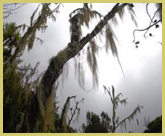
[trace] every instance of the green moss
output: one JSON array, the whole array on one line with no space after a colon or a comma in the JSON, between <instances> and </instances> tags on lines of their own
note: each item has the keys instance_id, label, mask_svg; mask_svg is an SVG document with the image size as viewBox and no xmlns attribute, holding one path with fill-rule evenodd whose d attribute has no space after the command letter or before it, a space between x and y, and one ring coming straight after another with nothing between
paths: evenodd
<instances>
[{"instance_id":1,"label":"green moss","mask_svg":"<svg viewBox=\"0 0 165 136\"><path fill-rule=\"evenodd\" d=\"M67 59L66 53L65 50L62 51L57 54L57 56L51 58L50 61L50 68L55 71L57 70L57 72L59 68L64 64Z\"/></svg>"}]
</instances>

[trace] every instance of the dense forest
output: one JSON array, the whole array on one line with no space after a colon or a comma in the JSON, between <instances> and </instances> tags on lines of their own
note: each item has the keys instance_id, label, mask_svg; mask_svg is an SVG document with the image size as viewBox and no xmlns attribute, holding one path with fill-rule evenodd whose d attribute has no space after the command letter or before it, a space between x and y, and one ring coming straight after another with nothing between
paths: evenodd
<instances>
[{"instance_id":1,"label":"dense forest","mask_svg":"<svg viewBox=\"0 0 165 136\"><path fill-rule=\"evenodd\" d=\"M48 23L51 19L55 24L61 14L61 10L65 10L65 5L61 3L44 3L38 4L37 8L32 13L28 23L19 25L11 20L6 22L15 12L19 12L28 4L14 3L4 3L3 6L3 84L3 133L37 133L41 132L46 133L99 133L116 133L119 127L126 129L127 124L134 122L138 125L140 125L139 120L137 118L144 109L143 105L138 105L137 102L133 109L129 110L129 114L123 117L120 117L118 109L124 106L128 107L129 106L127 98L122 98L124 94L122 90L118 90L112 85L107 86L103 85L101 88L108 97L109 101L107 104L111 109L109 113L103 110L100 115L97 114L92 111L86 111L86 122L81 124L79 129L75 128L71 125L74 120L79 118L81 111L81 107L86 100L84 97L78 97L77 94L73 95L68 95L62 106L57 105L63 100L59 98L57 91L59 87L59 79L62 74L64 79L67 78L67 72L66 68L70 60L74 59L75 79L83 90L85 90L85 66L83 65L82 58L85 58L87 66L91 74L92 84L92 89L97 89L99 85L99 69L98 53L104 51L104 53L112 55L117 61L117 62L124 77L125 75L119 56L117 44L120 40L115 32L114 26L121 25L126 13L130 16L132 23L136 27L132 32L134 48L138 50L141 42L136 36L137 33L143 33L145 37L153 38L156 34L149 30L152 29L159 29L162 25L162 4L158 3L152 4L157 10L150 14L149 9L150 3L144 4L143 5L146 10L145 14L150 18L149 24L146 28L139 29L134 8L138 5L133 3L120 3L112 4L112 8L104 15L93 8L95 4L83 3L69 14L70 34L70 42L66 45L64 49L60 51L54 56L49 59L48 66L44 72L38 71L39 63L37 63L34 67L30 64L25 64L22 58L26 50L31 51L35 47L36 41L44 46L44 41L36 34L41 33L45 33L49 26ZM144 121L146 129L144 133L162 133L162 114L153 121ZM84 34L83 29L90 28L91 22L95 19L99 20L98 22L89 33ZM98 44L98 40L102 38L105 40L105 44L102 48ZM162 46L162 42L158 41L159 45L156 46Z\"/></svg>"}]
</instances>

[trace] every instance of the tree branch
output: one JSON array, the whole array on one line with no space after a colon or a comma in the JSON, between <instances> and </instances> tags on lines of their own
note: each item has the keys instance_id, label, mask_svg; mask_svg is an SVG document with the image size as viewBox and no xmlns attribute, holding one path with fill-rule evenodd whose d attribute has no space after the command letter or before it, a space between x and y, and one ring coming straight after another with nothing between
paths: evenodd
<instances>
[{"instance_id":1,"label":"tree branch","mask_svg":"<svg viewBox=\"0 0 165 136\"><path fill-rule=\"evenodd\" d=\"M153 23L154 23L153 19L154 19L159 10L158 8L157 11L156 10L152 18L151 19L151 15L150 18L151 20L149 26ZM145 34L144 32L144 37L146 37L146 35L149 29L147 30L146 30ZM149 13L148 12L148 14L149 14Z\"/></svg>"},{"instance_id":2,"label":"tree branch","mask_svg":"<svg viewBox=\"0 0 165 136\"><path fill-rule=\"evenodd\" d=\"M3 4L3 19L5 19L10 16L13 12L14 11L18 10L19 9L23 6L27 4L25 3L22 4L18 3L8 3L10 4L6 3L8 4ZM15 6L19 5L18 6L18 7ZM14 8L11 7L14 6Z\"/></svg>"},{"instance_id":3,"label":"tree branch","mask_svg":"<svg viewBox=\"0 0 165 136\"><path fill-rule=\"evenodd\" d=\"M16 58L18 53L23 50L24 50L26 45L31 45L27 48L29 49L33 48L31 46L34 44L29 42L31 42L33 38L35 39L35 34L37 29L38 29L43 25L45 20L52 14L53 14L53 12L49 12L47 9L49 8L49 4L48 3L44 3L42 8L41 13L36 20L35 22L34 20L34 24L32 23L33 25L29 27L28 28L24 35L22 37L18 44L18 46L15 51L13 55L10 59L9 61L12 63L14 62L15 58ZM33 36L34 34L34 37L31 37Z\"/></svg>"},{"instance_id":4,"label":"tree branch","mask_svg":"<svg viewBox=\"0 0 165 136\"><path fill-rule=\"evenodd\" d=\"M113 18L118 11L123 9L128 4L126 3L119 5L119 3L118 2L113 8L96 26L91 33L86 35L85 37L80 40L78 44L74 45L75 44L70 42L66 48L58 53L51 61L43 77L40 85L42 88L43 92L43 96L45 100L47 99L51 92L52 87L55 81L57 80L61 73L60 72L66 62L70 60L72 58L76 56L83 48L87 43L99 33L108 22L109 20ZM65 53L65 58L64 56Z\"/></svg>"},{"instance_id":5,"label":"tree branch","mask_svg":"<svg viewBox=\"0 0 165 136\"><path fill-rule=\"evenodd\" d=\"M149 13L148 9L149 3L147 3L146 6L146 10L148 17L149 15L150 20L152 20L151 15Z\"/></svg>"},{"instance_id":6,"label":"tree branch","mask_svg":"<svg viewBox=\"0 0 165 136\"><path fill-rule=\"evenodd\" d=\"M66 128L67 130L66 125L66 118L68 105L71 99L77 97L75 96L70 96L72 97L68 97L65 103L62 111L61 122L61 130L62 132L66 132L67 131Z\"/></svg>"},{"instance_id":7,"label":"tree branch","mask_svg":"<svg viewBox=\"0 0 165 136\"><path fill-rule=\"evenodd\" d=\"M71 119L70 117L67 127L68 129L70 125L72 120L73 120L74 114L75 116L77 109L78 111L78 106L82 101L83 103L84 98L83 98L78 102L77 100L75 108L73 112L71 112Z\"/></svg>"},{"instance_id":8,"label":"tree branch","mask_svg":"<svg viewBox=\"0 0 165 136\"><path fill-rule=\"evenodd\" d=\"M131 116L132 118L138 113L136 112L140 112L140 109L144 107L138 105L134 111L127 117L121 121L119 121L121 122L117 124L115 128L116 129L123 123L127 120L130 120Z\"/></svg>"},{"instance_id":9,"label":"tree branch","mask_svg":"<svg viewBox=\"0 0 165 136\"><path fill-rule=\"evenodd\" d=\"M149 13L149 8L148 10L149 4L148 2L146 5L146 12L149 18L150 18L150 22L148 27L143 29L135 29L133 32L133 39L134 37L133 42L135 42L135 32L138 31L145 31L144 36L145 39L146 37L146 35L149 29L156 25L157 23L162 22L162 21L161 17L158 21L156 19L154 22L154 19L156 15L156 14L160 12L160 9L159 8L155 11L153 16L152 17Z\"/></svg>"},{"instance_id":10,"label":"tree branch","mask_svg":"<svg viewBox=\"0 0 165 136\"><path fill-rule=\"evenodd\" d=\"M147 31L151 28L163 20L161 19L159 20L146 28L142 29L135 29L133 32L133 38L134 36L133 42L135 42L135 32L137 31L141 32L139 31Z\"/></svg>"}]
</instances>

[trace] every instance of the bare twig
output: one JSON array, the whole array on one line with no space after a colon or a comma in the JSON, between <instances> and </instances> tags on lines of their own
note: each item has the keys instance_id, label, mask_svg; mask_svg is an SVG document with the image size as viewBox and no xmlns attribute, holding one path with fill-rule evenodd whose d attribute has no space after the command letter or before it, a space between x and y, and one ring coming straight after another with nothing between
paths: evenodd
<instances>
[{"instance_id":1,"label":"bare twig","mask_svg":"<svg viewBox=\"0 0 165 136\"><path fill-rule=\"evenodd\" d=\"M54 8L51 12L51 14L55 12L57 12L58 14L60 6L62 3L56 3L58 4L57 7Z\"/></svg>"},{"instance_id":2,"label":"bare twig","mask_svg":"<svg viewBox=\"0 0 165 136\"><path fill-rule=\"evenodd\" d=\"M77 110L78 112L78 106L82 101L83 103L84 98L83 97L80 101L76 101L76 105L73 112L72 111L71 109L71 119L70 117L67 127L68 129L70 125L72 120L73 120L73 118L77 112L78 115Z\"/></svg>"},{"instance_id":3,"label":"bare twig","mask_svg":"<svg viewBox=\"0 0 165 136\"><path fill-rule=\"evenodd\" d=\"M151 28L163 20L162 19L158 20L157 22L155 22L151 25L146 28L142 29L135 29L133 32L133 38L134 36L133 42L135 42L135 32L138 31L147 31Z\"/></svg>"},{"instance_id":4,"label":"bare twig","mask_svg":"<svg viewBox=\"0 0 165 136\"><path fill-rule=\"evenodd\" d=\"M143 29L135 29L133 32L133 39L134 37L133 42L135 42L135 32L138 31L145 31L144 36L145 39L146 37L146 35L150 28L151 28L163 20L161 19L157 21L156 19L154 22L154 19L156 15L159 11L160 9L159 8L155 11L153 16L150 15L148 7L149 7L149 3L147 3L146 6L146 12L150 19L150 23L149 23L148 27L147 27Z\"/></svg>"},{"instance_id":5,"label":"bare twig","mask_svg":"<svg viewBox=\"0 0 165 136\"><path fill-rule=\"evenodd\" d=\"M10 16L10 15L14 13L14 11L18 10L19 9L25 5L27 4L25 3L9 3L11 4L6 3L8 4L3 4L3 19L5 19ZM18 5L18 6L17 7L17 5Z\"/></svg>"},{"instance_id":6,"label":"bare twig","mask_svg":"<svg viewBox=\"0 0 165 136\"><path fill-rule=\"evenodd\" d=\"M158 41L158 43L162 45L162 42Z\"/></svg>"},{"instance_id":7,"label":"bare twig","mask_svg":"<svg viewBox=\"0 0 165 136\"><path fill-rule=\"evenodd\" d=\"M70 96L72 97L68 97L63 107L61 119L61 130L62 132L66 132L67 131L66 124L67 111L70 101L72 98L76 98L76 96Z\"/></svg>"},{"instance_id":8,"label":"bare twig","mask_svg":"<svg viewBox=\"0 0 165 136\"><path fill-rule=\"evenodd\" d=\"M150 3L147 3L146 6L146 10L147 14L149 17L152 22L151 14L150 16L149 12L148 7Z\"/></svg>"},{"instance_id":9,"label":"bare twig","mask_svg":"<svg viewBox=\"0 0 165 136\"><path fill-rule=\"evenodd\" d=\"M153 23L155 22L153 21L155 17L159 10L158 8L157 11L156 10L152 18L151 19L149 26ZM149 29L144 33L144 37L146 37L146 35ZM150 17L151 17L151 16L150 15Z\"/></svg>"}]
</instances>

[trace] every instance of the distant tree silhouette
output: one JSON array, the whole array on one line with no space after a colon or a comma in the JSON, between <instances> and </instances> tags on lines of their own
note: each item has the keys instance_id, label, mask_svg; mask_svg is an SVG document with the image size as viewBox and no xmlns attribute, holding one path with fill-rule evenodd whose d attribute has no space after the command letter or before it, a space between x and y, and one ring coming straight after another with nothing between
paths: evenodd
<instances>
[{"instance_id":1,"label":"distant tree silhouette","mask_svg":"<svg viewBox=\"0 0 165 136\"><path fill-rule=\"evenodd\" d=\"M101 114L101 118L100 116L95 114L96 113L90 112L88 111L86 115L87 123L88 124L82 124L82 132L87 133L108 133L109 131L110 125L110 121L111 121L107 113L103 112Z\"/></svg>"},{"instance_id":2,"label":"distant tree silhouette","mask_svg":"<svg viewBox=\"0 0 165 136\"><path fill-rule=\"evenodd\" d=\"M106 91L110 97L110 99L112 103L112 118L109 117L107 113L103 112L101 114L101 119L100 116L95 114L92 112L87 112L86 116L87 120L87 124L85 125L84 123L82 126L82 131L85 133L115 133L116 130L119 126L127 128L126 127L127 119L130 122L134 120L136 115L142 111L140 110L144 107L138 105L132 113L128 116L122 120L120 122L119 117L116 117L117 111L117 109L120 103L122 106L122 104L126 105L127 103L126 99L120 99L120 96L122 96L122 93L120 93L117 95L115 95L115 90L113 86L112 87L112 91L108 88L104 86L105 93ZM136 121L139 126L139 122L137 118Z\"/></svg>"},{"instance_id":3,"label":"distant tree silhouette","mask_svg":"<svg viewBox=\"0 0 165 136\"><path fill-rule=\"evenodd\" d=\"M162 133L162 116L157 117L155 120L151 121L146 127L148 128L143 132L146 133Z\"/></svg>"}]
</instances>

